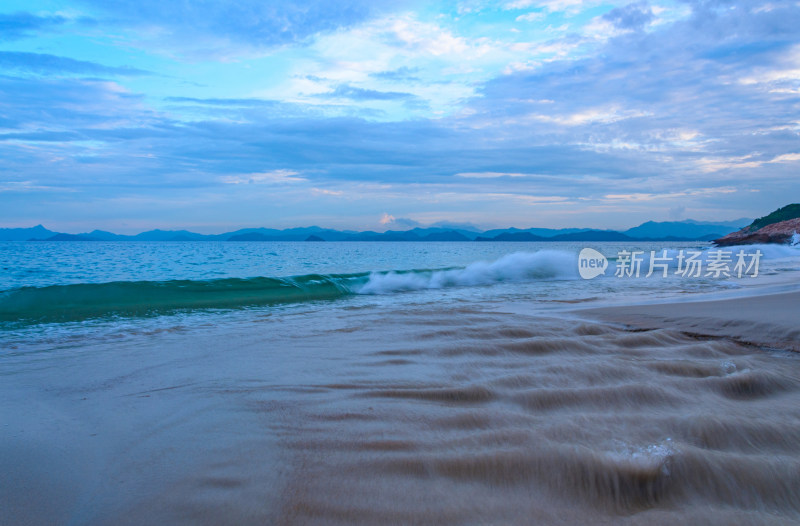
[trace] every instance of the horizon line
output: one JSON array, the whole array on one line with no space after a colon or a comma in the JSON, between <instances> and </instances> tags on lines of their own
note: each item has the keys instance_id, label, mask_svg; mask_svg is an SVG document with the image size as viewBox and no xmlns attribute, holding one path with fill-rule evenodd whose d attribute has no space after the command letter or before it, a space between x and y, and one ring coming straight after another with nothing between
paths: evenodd
<instances>
[{"instance_id":1,"label":"horizon line","mask_svg":"<svg viewBox=\"0 0 800 526\"><path fill-rule=\"evenodd\" d=\"M404 227L390 227L385 230L359 230L347 228L340 229L316 225L287 227L283 228L263 226L249 227L241 227L216 233L206 233L190 230L190 227L167 229L157 227L129 234L121 234L112 231L95 228L89 231L84 231L75 233L48 228L42 223L27 227L0 227L0 230L28 230L40 227L56 234L81 235L87 235L93 232L102 232L115 235L134 237L145 233L156 232L184 232L206 236L220 236L246 230L272 230L283 232L288 230L317 229L342 233L361 233L374 232L380 234L388 232L408 232L418 229L438 229L455 231L460 230L467 231L479 234L497 230L530 230L534 229L549 230L583 230L607 232L624 232L648 223L694 223L703 225L719 225L743 221L753 221L753 218L740 217L735 219L715 221L703 221L691 219L670 220L664 221L648 220L630 227L624 228L565 227L544 227L534 226L524 227L512 226L485 228L474 225L470 227L468 223L463 225L455 224L450 225L422 224Z\"/></svg>"}]
</instances>

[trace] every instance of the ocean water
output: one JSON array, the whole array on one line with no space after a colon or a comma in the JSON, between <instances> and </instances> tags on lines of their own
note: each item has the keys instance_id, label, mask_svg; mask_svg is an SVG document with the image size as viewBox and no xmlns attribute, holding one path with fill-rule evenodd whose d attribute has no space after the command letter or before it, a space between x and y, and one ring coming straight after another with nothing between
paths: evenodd
<instances>
[{"instance_id":1,"label":"ocean water","mask_svg":"<svg viewBox=\"0 0 800 526\"><path fill-rule=\"evenodd\" d=\"M672 264L668 277L615 278L619 250L701 251L706 262L711 248L699 244L437 243L86 243L0 243L0 471L0 508L8 524L796 524L800 519L800 364L795 354L718 339L697 338L672 330L635 331L583 319L571 310L580 307L733 296L799 288L800 248L763 246L758 278L679 277ZM578 252L588 245L611 258L607 275L586 281L578 275Z\"/></svg>"},{"instance_id":2,"label":"ocean water","mask_svg":"<svg viewBox=\"0 0 800 526\"><path fill-rule=\"evenodd\" d=\"M707 255L709 246L689 243L597 244L597 248L611 260L606 275L594 280L579 279L577 256L585 244L561 243L309 243L298 242L262 243L185 242L143 243L108 242L62 243L0 242L0 323L3 328L57 326L63 329L78 327L74 323L127 322L139 318L246 310L267 313L296 304L315 302L318 308L339 308L342 304L462 301L497 303L520 301L535 303L614 302L740 288L760 282L754 278L728 279L704 275L686 279L674 274L677 252L698 250ZM650 252L666 250L673 259L668 277L622 279L614 277L616 258L620 250L643 251L642 276L646 275ZM793 247L762 246L761 280L787 265L792 267L800 249Z\"/></svg>"}]
</instances>

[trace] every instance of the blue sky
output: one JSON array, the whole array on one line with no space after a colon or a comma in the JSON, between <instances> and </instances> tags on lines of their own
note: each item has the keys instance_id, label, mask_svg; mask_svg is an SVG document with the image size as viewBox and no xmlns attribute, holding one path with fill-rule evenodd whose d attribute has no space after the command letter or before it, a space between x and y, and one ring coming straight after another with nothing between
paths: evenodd
<instances>
[{"instance_id":1,"label":"blue sky","mask_svg":"<svg viewBox=\"0 0 800 526\"><path fill-rule=\"evenodd\" d=\"M250 226L283 227L317 225L335 228L380 230L446 222L492 227L516 226L624 228L649 220L723 220L761 215L799 198L800 188L800 5L797 1L677 0L528 0L436 2L354 0L238 1L5 0L0 7L0 226L31 226L38 223L59 231L78 232L97 227L126 234L153 228L184 228L210 233Z\"/></svg>"}]
</instances>

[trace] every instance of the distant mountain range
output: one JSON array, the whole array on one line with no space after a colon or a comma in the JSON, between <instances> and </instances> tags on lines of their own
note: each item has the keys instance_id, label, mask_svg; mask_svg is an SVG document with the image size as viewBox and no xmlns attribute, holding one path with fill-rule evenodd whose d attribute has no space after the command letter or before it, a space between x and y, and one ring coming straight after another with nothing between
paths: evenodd
<instances>
[{"instance_id":1,"label":"distant mountain range","mask_svg":"<svg viewBox=\"0 0 800 526\"><path fill-rule=\"evenodd\" d=\"M54 232L40 225L30 228L0 228L0 241L228 241L232 242L245 241L569 241L708 241L722 237L751 223L751 219L742 218L734 221L714 223L693 221L657 222L650 221L624 231L567 228L563 229L532 228L526 229L511 228L480 231L456 226L420 227L404 231L387 231L382 233L371 231L341 231L314 226L281 230L264 228L249 228L221 234L208 235L182 230L173 231L153 230L134 235L122 235L99 230L80 234L73 234Z\"/></svg>"}]
</instances>

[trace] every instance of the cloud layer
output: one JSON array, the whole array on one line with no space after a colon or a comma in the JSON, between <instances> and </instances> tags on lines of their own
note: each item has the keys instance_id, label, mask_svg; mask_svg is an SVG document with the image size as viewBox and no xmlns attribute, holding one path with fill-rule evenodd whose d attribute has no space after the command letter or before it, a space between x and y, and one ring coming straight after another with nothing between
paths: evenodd
<instances>
[{"instance_id":1,"label":"cloud layer","mask_svg":"<svg viewBox=\"0 0 800 526\"><path fill-rule=\"evenodd\" d=\"M448 221L494 226L582 226L625 227L644 220L688 217L719 220L762 215L798 193L800 160L800 6L790 1L593 2L465 3L455 9L446 5L350 3L228 3L84 2L65 3L63 10L0 13L0 130L0 222L9 227L41 222L64 229L98 225L121 230L155 226L205 227L210 230L249 225L290 226L315 223L338 228L374 229Z\"/></svg>"}]
</instances>

